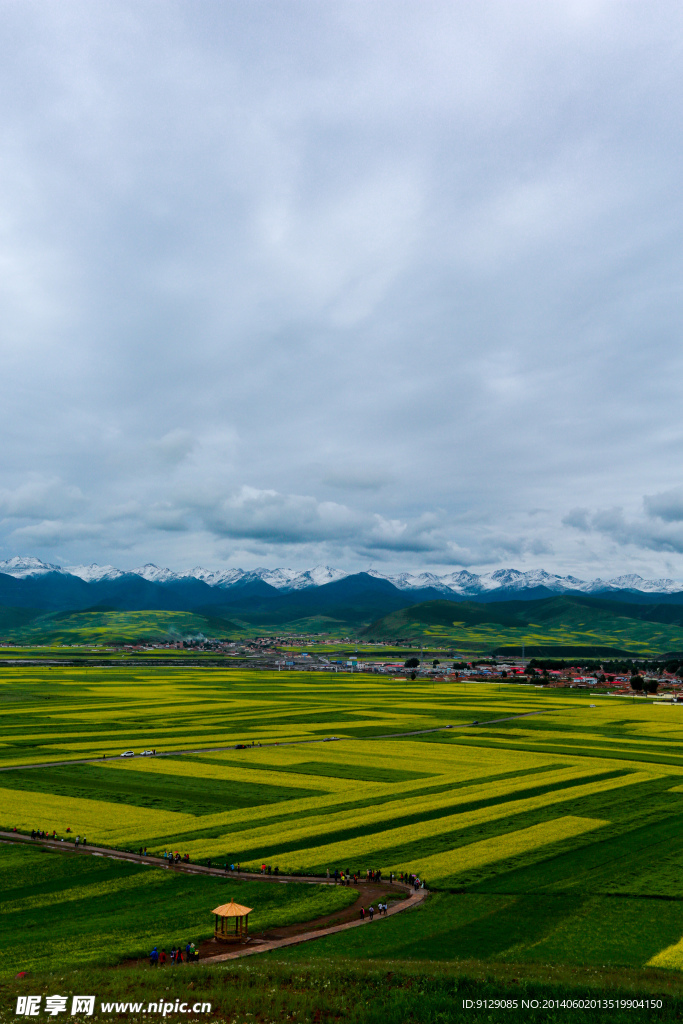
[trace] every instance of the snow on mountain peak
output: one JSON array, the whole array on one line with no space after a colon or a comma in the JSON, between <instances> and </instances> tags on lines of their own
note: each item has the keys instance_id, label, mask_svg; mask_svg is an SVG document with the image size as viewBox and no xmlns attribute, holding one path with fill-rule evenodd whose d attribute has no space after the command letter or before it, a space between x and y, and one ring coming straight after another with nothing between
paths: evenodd
<instances>
[{"instance_id":1,"label":"snow on mountain peak","mask_svg":"<svg viewBox=\"0 0 683 1024\"><path fill-rule=\"evenodd\" d=\"M512 593L542 587L547 592L597 594L627 590L652 594L683 593L683 582L670 579L647 580L634 573L621 575L608 580L596 579L585 581L572 576L562 576L537 569L527 571L505 568L478 575L465 570L454 571L441 575L427 571L384 574L375 569L367 569L367 575L390 582L400 590L438 590L446 596L474 597L499 590ZM191 570L176 572L149 562L128 572L109 565L90 564L61 567L32 556L15 556L0 562L0 572L21 579L40 577L50 572L75 576L89 584L114 580L131 572L152 583L168 583L183 580L195 579L212 587L229 588L240 582L262 581L284 593L317 587L343 579L350 573L323 564L304 571L284 567L274 568L211 570L198 566Z\"/></svg>"},{"instance_id":2,"label":"snow on mountain peak","mask_svg":"<svg viewBox=\"0 0 683 1024\"><path fill-rule=\"evenodd\" d=\"M180 575L167 568L161 568L152 563L147 563L144 565L133 569L131 572L142 577L149 582L160 583L167 582L178 578Z\"/></svg>"},{"instance_id":3,"label":"snow on mountain peak","mask_svg":"<svg viewBox=\"0 0 683 1024\"><path fill-rule=\"evenodd\" d=\"M0 561L0 572L10 575L18 579L36 576L44 575L51 572L63 573L64 571L60 566L45 562L33 556L15 556L4 561Z\"/></svg>"},{"instance_id":4,"label":"snow on mountain peak","mask_svg":"<svg viewBox=\"0 0 683 1024\"><path fill-rule=\"evenodd\" d=\"M311 586L319 586L345 578L348 574L347 572L322 565L318 565L312 569L296 574L291 580L289 584L289 589L293 590L302 589Z\"/></svg>"},{"instance_id":5,"label":"snow on mountain peak","mask_svg":"<svg viewBox=\"0 0 683 1024\"><path fill-rule=\"evenodd\" d=\"M96 563L92 563L89 565L81 565L65 567L63 571L78 577L86 582L91 582L105 580L114 580L125 574L123 571L110 565L101 566Z\"/></svg>"}]
</instances>

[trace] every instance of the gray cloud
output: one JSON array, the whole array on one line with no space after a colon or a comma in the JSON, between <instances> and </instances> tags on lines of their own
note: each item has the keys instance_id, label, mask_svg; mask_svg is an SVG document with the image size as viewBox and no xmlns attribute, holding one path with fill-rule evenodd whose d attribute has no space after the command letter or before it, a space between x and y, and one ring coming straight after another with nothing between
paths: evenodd
<instances>
[{"instance_id":1,"label":"gray cloud","mask_svg":"<svg viewBox=\"0 0 683 1024\"><path fill-rule=\"evenodd\" d=\"M394 568L515 564L589 575L678 573L683 502L675 472L681 456L681 196L683 152L675 117L683 95L678 43L683 14L679 4L519 1L336 4L172 0L164 5L31 0L0 8L0 26L9 42L0 72L0 266L1 554L28 552L67 562L151 559L180 566L330 561L355 569L376 560Z\"/></svg>"},{"instance_id":2,"label":"gray cloud","mask_svg":"<svg viewBox=\"0 0 683 1024\"><path fill-rule=\"evenodd\" d=\"M644 514L628 517L620 506L596 511L591 515L587 509L573 509L562 522L584 533L593 533L605 536L619 546L665 553L683 554L683 513L677 514L676 500L681 492L674 491L653 497L643 498Z\"/></svg>"},{"instance_id":3,"label":"gray cloud","mask_svg":"<svg viewBox=\"0 0 683 1024\"><path fill-rule=\"evenodd\" d=\"M649 516L656 517L668 523L683 521L683 487L643 498L645 509Z\"/></svg>"},{"instance_id":4,"label":"gray cloud","mask_svg":"<svg viewBox=\"0 0 683 1024\"><path fill-rule=\"evenodd\" d=\"M80 510L84 504L84 498L78 486L66 485L59 479L45 479L31 473L26 480L14 489L0 489L0 514L10 518L29 519L39 519L46 516L62 515Z\"/></svg>"},{"instance_id":5,"label":"gray cloud","mask_svg":"<svg viewBox=\"0 0 683 1024\"><path fill-rule=\"evenodd\" d=\"M590 513L589 509L577 507L570 510L562 519L562 524L586 532L590 531L590 523L589 519Z\"/></svg>"}]
</instances>

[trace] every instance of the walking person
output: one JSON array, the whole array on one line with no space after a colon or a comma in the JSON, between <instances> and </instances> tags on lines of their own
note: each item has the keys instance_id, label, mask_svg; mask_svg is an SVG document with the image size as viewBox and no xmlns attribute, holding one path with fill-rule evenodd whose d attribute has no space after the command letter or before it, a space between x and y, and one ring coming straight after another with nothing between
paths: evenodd
<instances>
[{"instance_id":1,"label":"walking person","mask_svg":"<svg viewBox=\"0 0 683 1024\"><path fill-rule=\"evenodd\" d=\"M361 920L364 920L365 918L365 911L363 907L361 907L360 910L360 916Z\"/></svg>"},{"instance_id":2,"label":"walking person","mask_svg":"<svg viewBox=\"0 0 683 1024\"><path fill-rule=\"evenodd\" d=\"M369 909L370 920L372 921L374 917L374 907L371 905Z\"/></svg>"}]
</instances>

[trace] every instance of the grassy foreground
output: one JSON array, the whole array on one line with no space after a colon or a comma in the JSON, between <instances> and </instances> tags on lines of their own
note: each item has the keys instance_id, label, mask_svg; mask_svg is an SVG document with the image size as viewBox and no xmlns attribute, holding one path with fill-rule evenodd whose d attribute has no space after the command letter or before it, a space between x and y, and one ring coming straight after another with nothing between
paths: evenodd
<instances>
[{"instance_id":1,"label":"grassy foreground","mask_svg":"<svg viewBox=\"0 0 683 1024\"><path fill-rule=\"evenodd\" d=\"M338 911L352 903L357 894L351 889L297 883L282 885L178 874L123 861L3 844L0 848L0 978L8 978L20 971L43 972L75 968L87 965L115 965L127 959L145 957L155 943L160 949L208 939L213 935L213 907L234 900L253 909L250 919L250 931L253 936L270 927L294 924Z\"/></svg>"},{"instance_id":2,"label":"grassy foreground","mask_svg":"<svg viewBox=\"0 0 683 1024\"><path fill-rule=\"evenodd\" d=\"M571 996L582 990L668 996L663 1007L608 1007L606 1019L676 1019L683 966L683 708L674 705L518 686L245 672L169 670L116 673L114 686L107 671L23 669L0 680L0 760L13 769L0 774L0 823L5 827L54 829L68 840L77 832L106 846L189 852L193 860L233 861L307 873L342 867L419 872L434 892L418 910L203 975L227 1014L253 1014L257 1020L293 1019L406 1020L497 1019L581 1020L582 1010L519 1008L500 1017L458 1006L460 986L513 998L524 988ZM168 877L159 870L0 846L10 868L0 907L7 941L0 962L9 976L28 963L35 983L52 969L47 987L122 959L154 942L194 942L212 923L203 917L217 901L201 885L229 887L233 881ZM331 912L310 904L312 889L254 884L254 895L238 897L273 923ZM20 766L151 747L188 754L35 768ZM133 992L139 980L127 970L108 975L110 991ZM61 865L53 879L41 876L45 864ZM80 876L68 879L67 863L77 863ZM22 982L6 978L7 998ZM192 983L170 974L168 987ZM245 742L246 749L215 749ZM30 867L11 859L31 857Z\"/></svg>"},{"instance_id":3,"label":"grassy foreground","mask_svg":"<svg viewBox=\"0 0 683 1024\"><path fill-rule=\"evenodd\" d=\"M467 965L468 972L391 961L362 965L339 960L322 964L287 964L270 955L210 969L199 967L115 971L85 970L13 981L4 987L0 1022L17 1021L14 1011L18 994L61 994L70 997L77 993L97 994L95 1016L69 1016L68 1020L84 1022L96 1019L163 1019L161 1013L145 1010L150 1003L165 1002L172 1007L185 1001L188 1006L211 1004L210 1012L181 1015L169 1009L168 1019L199 1021L218 1018L236 1024L273 1024L286 1021L313 1024L341 1021L350 1024L437 1024L466 1021L481 1024L502 1021L558 1024L562 1022L626 1024L642 1020L669 1022L680 1020L683 1010L680 988L653 973L635 987L604 974L569 979L533 977L497 978L474 962ZM138 1003L140 1008L131 1011L130 1003Z\"/></svg>"}]
</instances>

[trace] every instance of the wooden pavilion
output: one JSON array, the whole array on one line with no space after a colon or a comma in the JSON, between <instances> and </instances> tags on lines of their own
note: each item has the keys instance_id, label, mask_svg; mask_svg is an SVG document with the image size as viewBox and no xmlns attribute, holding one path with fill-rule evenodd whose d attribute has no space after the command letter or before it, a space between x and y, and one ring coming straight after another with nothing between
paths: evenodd
<instances>
[{"instance_id":1,"label":"wooden pavilion","mask_svg":"<svg viewBox=\"0 0 683 1024\"><path fill-rule=\"evenodd\" d=\"M214 936L216 940L227 942L243 942L248 941L248 916L252 909L236 903L231 899L230 903L215 908L213 912L215 919L215 927ZM234 934L228 922L233 917L235 921Z\"/></svg>"}]
</instances>

